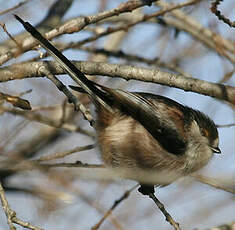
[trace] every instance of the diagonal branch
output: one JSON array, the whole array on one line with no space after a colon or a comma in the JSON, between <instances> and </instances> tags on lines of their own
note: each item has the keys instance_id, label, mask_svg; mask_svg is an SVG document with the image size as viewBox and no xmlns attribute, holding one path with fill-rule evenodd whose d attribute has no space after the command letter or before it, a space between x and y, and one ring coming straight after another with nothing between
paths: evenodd
<instances>
[{"instance_id":1,"label":"diagonal branch","mask_svg":"<svg viewBox=\"0 0 235 230\"><path fill-rule=\"evenodd\" d=\"M90 229L93 230L97 230L108 216L110 216L115 208L123 201L128 198L130 194L138 185L138 184L136 185L130 189L125 192L119 199L115 201L111 207L104 215L97 224L96 224Z\"/></svg>"},{"instance_id":2,"label":"diagonal branch","mask_svg":"<svg viewBox=\"0 0 235 230\"><path fill-rule=\"evenodd\" d=\"M28 222L23 221L17 218L15 211L14 211L11 209L5 196L5 193L1 183L0 181L0 197L2 205L3 208L7 218L8 224L10 228L10 230L16 230L16 227L12 224L15 223L25 228L27 228L33 230L42 230L41 228L37 227L36 227L32 225Z\"/></svg>"},{"instance_id":3,"label":"diagonal branch","mask_svg":"<svg viewBox=\"0 0 235 230\"><path fill-rule=\"evenodd\" d=\"M235 22L230 21L228 18L223 15L222 15L221 11L217 9L218 5L224 0L215 0L215 2L212 2L211 7L212 14L213 13L217 16L219 20L221 20L225 23L229 25L231 27L235 27Z\"/></svg>"}]
</instances>

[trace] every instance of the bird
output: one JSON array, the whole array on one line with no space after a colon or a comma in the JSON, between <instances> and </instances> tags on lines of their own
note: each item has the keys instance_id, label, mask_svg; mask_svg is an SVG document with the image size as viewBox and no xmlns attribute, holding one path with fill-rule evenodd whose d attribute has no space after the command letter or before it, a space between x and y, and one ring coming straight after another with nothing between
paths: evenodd
<instances>
[{"instance_id":1,"label":"bird","mask_svg":"<svg viewBox=\"0 0 235 230\"><path fill-rule=\"evenodd\" d=\"M58 61L62 68L74 79L78 82L79 86L70 86L70 88L79 92L88 94L95 106L96 110L96 118L95 127L97 135L97 140L103 161L108 167L133 169L137 171L142 170L157 172L169 172L178 176L174 179L189 175L207 165L214 153L221 153L219 146L219 137L217 128L212 119L200 111L184 105L164 96L140 92L131 92L120 89L114 89L101 85L90 80L45 38L28 22L23 21L19 16L15 15L15 17L24 27L38 42L42 46ZM142 183L139 191L145 195L154 192L152 184Z\"/></svg>"}]
</instances>

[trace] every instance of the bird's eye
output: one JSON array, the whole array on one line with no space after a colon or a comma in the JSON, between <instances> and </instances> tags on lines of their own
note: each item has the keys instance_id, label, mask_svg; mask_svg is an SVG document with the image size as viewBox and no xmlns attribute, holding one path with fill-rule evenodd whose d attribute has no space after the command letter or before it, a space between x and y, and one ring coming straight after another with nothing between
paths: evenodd
<instances>
[{"instance_id":1,"label":"bird's eye","mask_svg":"<svg viewBox=\"0 0 235 230\"><path fill-rule=\"evenodd\" d=\"M202 135L206 137L209 137L209 133L207 129L202 129Z\"/></svg>"}]
</instances>

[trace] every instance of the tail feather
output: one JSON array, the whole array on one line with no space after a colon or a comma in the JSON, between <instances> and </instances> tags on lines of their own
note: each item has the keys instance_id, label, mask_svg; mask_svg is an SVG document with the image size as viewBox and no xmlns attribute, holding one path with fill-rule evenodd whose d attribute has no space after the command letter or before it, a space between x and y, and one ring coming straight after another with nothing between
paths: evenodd
<instances>
[{"instance_id":1,"label":"tail feather","mask_svg":"<svg viewBox=\"0 0 235 230\"><path fill-rule=\"evenodd\" d=\"M91 81L71 62L57 49L45 38L39 33L35 27L34 27L28 22L23 21L19 16L15 15L14 14L15 17L24 27L39 43L40 45L46 49L48 53L56 59L64 70L70 75L75 82L81 86L85 92L87 92L94 101L97 105L97 103L101 105L110 111L112 111L111 107L109 106L108 101L109 101L106 95Z\"/></svg>"},{"instance_id":2,"label":"tail feather","mask_svg":"<svg viewBox=\"0 0 235 230\"><path fill-rule=\"evenodd\" d=\"M81 87L70 85L69 85L69 89L70 87L71 89L80 93L88 93Z\"/></svg>"}]
</instances>

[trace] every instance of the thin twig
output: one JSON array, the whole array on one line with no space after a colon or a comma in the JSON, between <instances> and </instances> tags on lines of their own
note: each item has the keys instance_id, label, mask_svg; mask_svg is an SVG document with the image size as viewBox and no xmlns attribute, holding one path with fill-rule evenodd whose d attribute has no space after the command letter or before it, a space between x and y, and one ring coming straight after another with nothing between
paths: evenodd
<instances>
[{"instance_id":1,"label":"thin twig","mask_svg":"<svg viewBox=\"0 0 235 230\"><path fill-rule=\"evenodd\" d=\"M171 12L171 13L173 17L165 17L164 20L167 24L168 26L172 26L176 28L181 31L181 30L184 31L193 37L197 40L202 44L206 46L216 52L220 55L226 57L230 62L235 63L234 52L235 54L235 48L233 43L220 35L215 33L211 30L205 27L198 21L188 15L182 11L178 10L175 10ZM156 4L164 8L169 7L171 4L161 1L157 1Z\"/></svg>"},{"instance_id":2,"label":"thin twig","mask_svg":"<svg viewBox=\"0 0 235 230\"><path fill-rule=\"evenodd\" d=\"M142 7L146 5L151 5L152 1L153 2L157 0L151 0L145 1L141 0L137 0L133 1L131 0L121 4L119 6L113 9L99 13L100 14L88 16L76 18L69 21L65 23L59 27L50 31L46 34L47 39L51 40L51 39L63 34L70 33L68 34L73 33L81 31L83 28L90 24L93 24L98 22L106 18L118 15L123 13L130 12L138 8ZM0 65L1 65L13 58L13 57L19 53L19 49L17 49L13 48L6 53L0 56ZM31 37L28 38L23 41L22 45L22 49L25 51L32 49L36 44L36 41Z\"/></svg>"},{"instance_id":3,"label":"thin twig","mask_svg":"<svg viewBox=\"0 0 235 230\"><path fill-rule=\"evenodd\" d=\"M8 224L10 228L10 230L16 230L16 227L12 224L15 223L25 228L27 228L33 230L42 230L41 228L37 227L36 227L32 225L28 222L23 221L17 218L16 213L16 212L11 209L5 196L5 193L1 183L0 181L0 197L2 205L3 208L7 218Z\"/></svg>"},{"instance_id":4,"label":"thin twig","mask_svg":"<svg viewBox=\"0 0 235 230\"><path fill-rule=\"evenodd\" d=\"M0 25L3 29L4 31L15 44L16 44L20 51L22 49L21 45L17 42L15 38L7 31L5 23L0 23Z\"/></svg>"},{"instance_id":5,"label":"thin twig","mask_svg":"<svg viewBox=\"0 0 235 230\"><path fill-rule=\"evenodd\" d=\"M227 181L221 179L221 180L217 178L211 178L201 175L193 175L193 176L196 180L200 182L221 190L234 194L235 194L235 186L233 182L231 181L230 183Z\"/></svg>"},{"instance_id":6,"label":"thin twig","mask_svg":"<svg viewBox=\"0 0 235 230\"><path fill-rule=\"evenodd\" d=\"M89 43L95 41L100 38L107 35L118 32L119 31L129 31L127 30L142 22L144 22L156 17L161 16L167 13L183 7L191 5L199 1L197 0L191 0L189 1L188 1L178 4L171 5L162 10L158 11L148 15L144 15L140 18L139 19L124 25L113 27L109 27L105 30L95 35L80 41L75 43L68 43L66 48L68 47L73 48L79 47L87 43Z\"/></svg>"},{"instance_id":7,"label":"thin twig","mask_svg":"<svg viewBox=\"0 0 235 230\"><path fill-rule=\"evenodd\" d=\"M76 147L70 150L63 152L51 154L47 156L43 156L38 159L35 160L38 162L42 161L46 161L62 158L69 155L73 154L73 153L82 151L89 150L95 147L93 146L95 145L85 145L87 146L82 146Z\"/></svg>"},{"instance_id":8,"label":"thin twig","mask_svg":"<svg viewBox=\"0 0 235 230\"><path fill-rule=\"evenodd\" d=\"M126 191L125 192L119 199L115 201L111 207L104 215L97 224L96 224L90 229L93 230L97 230L101 225L107 217L111 215L113 211L123 200L127 199L132 191L139 186L138 184L136 185L130 189Z\"/></svg>"},{"instance_id":9,"label":"thin twig","mask_svg":"<svg viewBox=\"0 0 235 230\"><path fill-rule=\"evenodd\" d=\"M7 218L7 221L10 228L10 230L16 230L16 229L13 223L12 218L12 217L16 215L16 213L10 209L8 202L5 196L4 190L0 181L0 196L3 209Z\"/></svg>"},{"instance_id":10,"label":"thin twig","mask_svg":"<svg viewBox=\"0 0 235 230\"><path fill-rule=\"evenodd\" d=\"M105 168L105 166L100 164L92 164L82 163L81 161L77 161L74 163L63 163L47 164L40 164L40 166L47 168L55 168L60 167L71 168L75 167L82 168L99 168L97 169L101 168Z\"/></svg>"},{"instance_id":11,"label":"thin twig","mask_svg":"<svg viewBox=\"0 0 235 230\"><path fill-rule=\"evenodd\" d=\"M181 228L179 227L179 223L175 222L173 218L171 216L166 210L164 206L157 198L154 194L155 193L150 193L149 196L154 202L166 218L166 222L167 221L173 226L175 230L180 230Z\"/></svg>"},{"instance_id":12,"label":"thin twig","mask_svg":"<svg viewBox=\"0 0 235 230\"><path fill-rule=\"evenodd\" d=\"M221 20L225 23L231 27L235 27L235 22L230 21L228 18L221 14L221 11L217 8L220 3L224 1L222 0L214 0L216 1L212 2L211 7L212 14L213 13L217 16L219 20Z\"/></svg>"},{"instance_id":13,"label":"thin twig","mask_svg":"<svg viewBox=\"0 0 235 230\"><path fill-rule=\"evenodd\" d=\"M90 112L83 104L79 103L79 102L76 96L73 95L61 81L46 68L45 67L41 67L39 71L43 74L45 74L49 80L50 79L57 87L57 88L67 96L68 100L74 104L75 110L80 110L82 113L85 119L89 121L92 127L94 124L94 120L92 117Z\"/></svg>"},{"instance_id":14,"label":"thin twig","mask_svg":"<svg viewBox=\"0 0 235 230\"><path fill-rule=\"evenodd\" d=\"M32 112L25 111L17 109L5 107L1 107L1 110L15 115L23 116L24 118L48 125L56 128L60 128L71 132L78 132L86 135L92 137L94 137L94 134L73 124L65 123L62 126L59 121L51 119L51 118Z\"/></svg>"},{"instance_id":15,"label":"thin twig","mask_svg":"<svg viewBox=\"0 0 235 230\"><path fill-rule=\"evenodd\" d=\"M0 14L1 15L5 14L9 12L18 8L24 4L32 0L25 0L21 2L20 2L16 5L8 9L1 11Z\"/></svg>"},{"instance_id":16,"label":"thin twig","mask_svg":"<svg viewBox=\"0 0 235 230\"><path fill-rule=\"evenodd\" d=\"M17 138L17 137L24 129L29 123L29 121L25 120L24 121L20 121L17 125L14 126L14 130L13 130L10 132L6 134L5 135L4 139L3 137L0 143L3 142L3 143L0 148L2 148L2 149L7 147L7 145L10 145L13 140ZM2 153L1 153L2 155L4 154Z\"/></svg>"}]
</instances>

